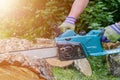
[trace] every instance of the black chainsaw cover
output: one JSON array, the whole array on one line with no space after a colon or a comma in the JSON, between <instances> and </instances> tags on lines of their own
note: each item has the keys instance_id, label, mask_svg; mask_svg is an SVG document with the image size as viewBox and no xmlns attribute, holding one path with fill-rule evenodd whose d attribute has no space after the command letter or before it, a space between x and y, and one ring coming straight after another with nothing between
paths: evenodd
<instances>
[{"instance_id":1,"label":"black chainsaw cover","mask_svg":"<svg viewBox=\"0 0 120 80\"><path fill-rule=\"evenodd\" d=\"M74 43L68 42L58 42L57 44L59 56L59 59L63 61L66 60L72 60L76 59L85 58L84 52L81 44L77 43L72 42Z\"/></svg>"}]
</instances>

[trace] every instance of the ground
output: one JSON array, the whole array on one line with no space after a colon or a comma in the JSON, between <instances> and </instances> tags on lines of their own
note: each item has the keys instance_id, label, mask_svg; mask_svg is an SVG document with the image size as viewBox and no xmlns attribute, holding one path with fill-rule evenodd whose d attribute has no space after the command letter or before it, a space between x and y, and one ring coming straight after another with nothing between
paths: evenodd
<instances>
[{"instance_id":1,"label":"ground","mask_svg":"<svg viewBox=\"0 0 120 80\"><path fill-rule=\"evenodd\" d=\"M69 68L64 68L66 69L54 67L52 70L54 74L55 78L55 80L120 80L120 78L119 77L115 77L111 75L110 74L108 70L106 59L106 57L104 56L100 57L89 57L88 59L91 65L93 74L91 75L93 76L87 77L85 76L74 68L74 66L70 66Z\"/></svg>"}]
</instances>

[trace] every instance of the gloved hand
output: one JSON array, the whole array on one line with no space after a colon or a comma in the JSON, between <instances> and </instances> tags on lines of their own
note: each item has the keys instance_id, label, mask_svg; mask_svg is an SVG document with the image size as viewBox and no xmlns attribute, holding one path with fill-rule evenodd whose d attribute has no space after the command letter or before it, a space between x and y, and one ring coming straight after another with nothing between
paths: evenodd
<instances>
[{"instance_id":1,"label":"gloved hand","mask_svg":"<svg viewBox=\"0 0 120 80\"><path fill-rule=\"evenodd\" d=\"M63 32L64 32L68 29L74 30L75 29L75 25L76 19L73 17L69 17L69 15L66 19L59 27L62 33Z\"/></svg>"},{"instance_id":2,"label":"gloved hand","mask_svg":"<svg viewBox=\"0 0 120 80\"><path fill-rule=\"evenodd\" d=\"M120 25L117 23L114 24L109 26L105 28L105 31L104 36L102 40L106 42L112 41L110 42L115 42L119 40L120 40Z\"/></svg>"}]
</instances>

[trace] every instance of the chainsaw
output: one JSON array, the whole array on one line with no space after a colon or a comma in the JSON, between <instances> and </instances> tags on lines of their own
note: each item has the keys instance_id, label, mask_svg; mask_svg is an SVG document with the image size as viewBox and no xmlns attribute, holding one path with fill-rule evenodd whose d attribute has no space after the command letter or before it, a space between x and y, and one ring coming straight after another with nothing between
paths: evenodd
<instances>
[{"instance_id":1,"label":"chainsaw","mask_svg":"<svg viewBox=\"0 0 120 80\"><path fill-rule=\"evenodd\" d=\"M102 30L92 30L86 34L83 35L77 34L72 30L67 30L67 31L63 33L59 36L54 39L56 43L56 46L54 47L41 48L35 49L25 50L17 51L13 51L9 53L21 53L31 58L38 58L42 59L45 58L49 58L58 57L61 61L72 60L79 59L91 56L101 56L109 54L115 54L120 53L120 48L113 49L109 50L104 50L104 49L101 42L102 36L104 31Z\"/></svg>"}]
</instances>

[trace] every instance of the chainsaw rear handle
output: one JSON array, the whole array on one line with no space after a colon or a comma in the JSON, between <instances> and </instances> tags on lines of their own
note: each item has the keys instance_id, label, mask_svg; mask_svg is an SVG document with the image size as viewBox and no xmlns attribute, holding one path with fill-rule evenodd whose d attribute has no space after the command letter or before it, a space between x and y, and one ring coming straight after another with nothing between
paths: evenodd
<instances>
[{"instance_id":1,"label":"chainsaw rear handle","mask_svg":"<svg viewBox=\"0 0 120 80\"><path fill-rule=\"evenodd\" d=\"M101 41L104 31L105 30L92 30L85 35L81 35L77 34L72 30L67 30L67 31L60 35L59 37L55 38L56 43L63 42L70 43L74 44L72 43L79 43L77 44L81 45L82 48L80 48L84 50L83 51L86 57L89 56L99 56L109 54L113 54L120 53L120 48L109 50L104 50L102 46Z\"/></svg>"}]
</instances>

